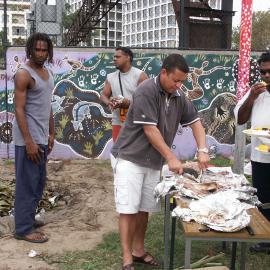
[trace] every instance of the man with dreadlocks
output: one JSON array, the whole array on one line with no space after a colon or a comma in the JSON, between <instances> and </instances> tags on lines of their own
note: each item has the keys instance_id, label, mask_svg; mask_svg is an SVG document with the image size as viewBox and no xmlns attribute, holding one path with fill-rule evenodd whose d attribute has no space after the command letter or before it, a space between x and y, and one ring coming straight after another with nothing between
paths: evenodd
<instances>
[{"instance_id":1,"label":"man with dreadlocks","mask_svg":"<svg viewBox=\"0 0 270 270\"><path fill-rule=\"evenodd\" d=\"M14 78L15 86L15 120L13 130L13 136L15 147L15 167L16 179L15 210L15 233L14 237L19 240L23 240L35 243L42 243L47 241L48 239L43 233L35 230L38 224L35 220L36 209L42 196L46 177L46 167L47 155L51 152L54 142L54 125L53 116L51 108L51 101L52 91L54 87L54 81L52 71L45 66L45 62L52 62L53 54L53 45L48 35L41 33L35 33L27 39L26 50L26 55L28 60L25 64L20 66L16 73Z\"/></svg>"}]
</instances>

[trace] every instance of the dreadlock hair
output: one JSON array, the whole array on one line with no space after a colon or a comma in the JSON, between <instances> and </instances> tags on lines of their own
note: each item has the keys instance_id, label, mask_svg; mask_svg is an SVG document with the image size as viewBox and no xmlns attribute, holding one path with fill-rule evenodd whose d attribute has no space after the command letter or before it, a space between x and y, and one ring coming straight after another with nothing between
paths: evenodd
<instances>
[{"instance_id":1,"label":"dreadlock hair","mask_svg":"<svg viewBox=\"0 0 270 270\"><path fill-rule=\"evenodd\" d=\"M27 40L26 45L26 55L29 60L32 54L33 56L35 46L38 41L43 41L47 43L48 47L48 62L51 63L52 63L53 59L53 46L52 42L50 38L47 34L43 33L35 32L37 33L33 33Z\"/></svg>"},{"instance_id":2,"label":"dreadlock hair","mask_svg":"<svg viewBox=\"0 0 270 270\"><path fill-rule=\"evenodd\" d=\"M130 57L130 61L132 64L133 58L133 52L127 47L122 47L120 46L115 49L116 51L121 50L122 52Z\"/></svg>"}]
</instances>

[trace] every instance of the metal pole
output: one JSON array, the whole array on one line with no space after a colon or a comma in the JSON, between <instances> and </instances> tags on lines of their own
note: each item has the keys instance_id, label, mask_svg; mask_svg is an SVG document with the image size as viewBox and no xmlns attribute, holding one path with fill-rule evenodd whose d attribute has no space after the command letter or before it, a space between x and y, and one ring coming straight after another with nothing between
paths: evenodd
<instances>
[{"instance_id":1,"label":"metal pole","mask_svg":"<svg viewBox=\"0 0 270 270\"><path fill-rule=\"evenodd\" d=\"M185 47L185 34L184 32L185 28L184 24L185 26L185 10L184 12L185 4L185 0L180 0L180 18L179 22L180 20L179 31L179 48L181 49Z\"/></svg>"}]
</instances>

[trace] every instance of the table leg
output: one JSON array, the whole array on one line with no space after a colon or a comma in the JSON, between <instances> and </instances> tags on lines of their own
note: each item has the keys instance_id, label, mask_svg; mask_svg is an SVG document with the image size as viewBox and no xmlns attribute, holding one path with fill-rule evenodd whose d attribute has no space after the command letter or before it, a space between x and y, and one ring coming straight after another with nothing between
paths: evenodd
<instances>
[{"instance_id":1,"label":"table leg","mask_svg":"<svg viewBox=\"0 0 270 270\"><path fill-rule=\"evenodd\" d=\"M245 270L245 264L246 254L246 250L247 244L244 242L241 243L241 248L240 263L240 270Z\"/></svg>"},{"instance_id":2,"label":"table leg","mask_svg":"<svg viewBox=\"0 0 270 270\"><path fill-rule=\"evenodd\" d=\"M170 195L166 195L165 198L165 206L164 223L164 270L168 270L169 268L169 241L170 235L169 237L170 229Z\"/></svg>"},{"instance_id":3,"label":"table leg","mask_svg":"<svg viewBox=\"0 0 270 270\"><path fill-rule=\"evenodd\" d=\"M232 242L232 246L231 259L231 265L230 270L235 270L236 254L237 246L237 242Z\"/></svg>"},{"instance_id":4,"label":"table leg","mask_svg":"<svg viewBox=\"0 0 270 270\"><path fill-rule=\"evenodd\" d=\"M185 240L185 260L184 267L188 269L190 268L191 252L191 239L187 238Z\"/></svg>"},{"instance_id":5,"label":"table leg","mask_svg":"<svg viewBox=\"0 0 270 270\"><path fill-rule=\"evenodd\" d=\"M174 257L174 252L176 231L176 217L172 217L172 222L171 237L171 241L170 256L170 260L169 269L171 270L173 269Z\"/></svg>"}]
</instances>

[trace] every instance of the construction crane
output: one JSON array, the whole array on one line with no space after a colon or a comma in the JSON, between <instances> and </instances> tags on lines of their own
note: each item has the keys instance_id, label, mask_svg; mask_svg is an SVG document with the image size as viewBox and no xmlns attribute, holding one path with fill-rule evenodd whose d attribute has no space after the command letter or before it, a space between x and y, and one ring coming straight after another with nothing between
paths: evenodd
<instances>
[{"instance_id":1,"label":"construction crane","mask_svg":"<svg viewBox=\"0 0 270 270\"><path fill-rule=\"evenodd\" d=\"M81 42L86 42L87 37L91 36L91 32L96 29L108 29L100 26L102 18L105 18L109 11L113 9L121 0L84 0L82 5L78 12L76 17L68 31L65 35L65 40L64 42L66 46L75 46Z\"/></svg>"}]
</instances>

